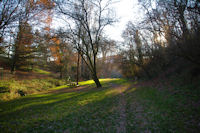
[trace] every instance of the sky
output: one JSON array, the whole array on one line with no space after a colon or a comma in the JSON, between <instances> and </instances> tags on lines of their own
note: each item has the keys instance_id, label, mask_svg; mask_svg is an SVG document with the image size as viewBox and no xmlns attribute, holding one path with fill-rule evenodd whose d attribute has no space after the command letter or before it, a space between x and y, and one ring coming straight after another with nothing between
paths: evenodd
<instances>
[{"instance_id":1,"label":"sky","mask_svg":"<svg viewBox=\"0 0 200 133\"><path fill-rule=\"evenodd\" d=\"M139 19L140 15L138 3L136 2L139 0L119 0L119 2L115 3L113 6L114 9L116 13L116 15L119 21L114 24L113 26L109 26L105 28L105 33L108 37L112 39L120 42L123 41L123 37L122 39L121 35L123 31L126 27L127 22L130 21L135 22Z\"/></svg>"},{"instance_id":2,"label":"sky","mask_svg":"<svg viewBox=\"0 0 200 133\"><path fill-rule=\"evenodd\" d=\"M126 27L126 25L128 22L129 21L135 22L139 19L141 15L138 4L138 0L112 0L114 1L118 1L111 5L114 10L116 14L116 16L118 20L118 22L117 22L111 26L109 26L105 27L104 32L108 38L112 39L119 42L123 41L123 38L121 36L123 31ZM53 23L53 27L65 26L59 22L55 20Z\"/></svg>"}]
</instances>

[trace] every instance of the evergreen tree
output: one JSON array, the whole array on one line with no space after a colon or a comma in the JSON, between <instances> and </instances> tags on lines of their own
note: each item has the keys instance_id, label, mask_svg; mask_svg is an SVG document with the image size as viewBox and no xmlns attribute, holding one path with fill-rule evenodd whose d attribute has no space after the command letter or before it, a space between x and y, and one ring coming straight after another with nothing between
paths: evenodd
<instances>
[{"instance_id":1,"label":"evergreen tree","mask_svg":"<svg viewBox=\"0 0 200 133\"><path fill-rule=\"evenodd\" d=\"M19 25L19 27L17 35L14 46L13 56L12 61L11 71L12 73L15 69L20 69L24 68L28 69L32 66L33 66L34 51L35 47L33 44L33 40L32 27L26 22L20 22Z\"/></svg>"}]
</instances>

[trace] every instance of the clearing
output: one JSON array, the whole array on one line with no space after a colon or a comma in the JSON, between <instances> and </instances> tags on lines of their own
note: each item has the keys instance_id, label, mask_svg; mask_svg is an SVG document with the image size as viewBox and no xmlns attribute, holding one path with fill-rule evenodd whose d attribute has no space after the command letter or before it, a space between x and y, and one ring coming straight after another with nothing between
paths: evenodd
<instances>
[{"instance_id":1,"label":"clearing","mask_svg":"<svg viewBox=\"0 0 200 133\"><path fill-rule=\"evenodd\" d=\"M158 89L152 86L147 86L134 82L128 81L124 79L100 79L104 87L102 88L95 88L93 81L80 82L81 87L71 88L64 86L58 87L44 93L31 95L8 101L0 102L0 132L4 133L9 132L24 132L61 133L121 133L144 132L148 133L153 132L198 132L200 129L200 125L199 90L191 90L186 87L177 89Z\"/></svg>"}]
</instances>

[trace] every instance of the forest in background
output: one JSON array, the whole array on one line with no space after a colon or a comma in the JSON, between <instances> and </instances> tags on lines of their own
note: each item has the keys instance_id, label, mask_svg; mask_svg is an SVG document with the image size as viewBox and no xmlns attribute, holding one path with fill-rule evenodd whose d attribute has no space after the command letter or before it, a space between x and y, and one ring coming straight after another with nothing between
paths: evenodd
<instances>
[{"instance_id":1,"label":"forest in background","mask_svg":"<svg viewBox=\"0 0 200 133\"><path fill-rule=\"evenodd\" d=\"M110 77L114 78L121 77L125 77L133 79L152 79L158 77L168 77L178 75L183 79L183 82L189 84L199 76L200 70L199 54L200 48L199 42L200 36L200 2L197 0L183 0L151 1L153 0L137 1L144 14L138 22L128 22L122 34L124 41L120 42L107 38L104 32L104 28L117 22L117 16L114 15L114 11L110 6L114 2L110 0L106 1L98 0L93 1L81 0L78 1L74 0L67 1L57 0L13 0L3 0L1 3L0 18L1 16L0 29L0 43L1 67L9 74L9 70L13 74L18 71L23 71L30 72L39 69L50 71L58 78L65 79L69 78L74 81L81 80L93 79L98 87L102 86L97 78L106 78ZM66 27L52 28L52 19L64 20Z\"/></svg>"},{"instance_id":2,"label":"forest in background","mask_svg":"<svg viewBox=\"0 0 200 133\"><path fill-rule=\"evenodd\" d=\"M57 13L59 13L57 4L62 3L61 1L60 2L47 0L35 1L29 1L17 0L15 1L7 0L1 2L1 18L2 16L1 25L1 67L8 70L13 74L19 70L26 71L34 71L34 68L39 68L57 73L57 77L62 78L70 78L74 81L77 77L77 71L80 72L80 80L86 80L91 78L94 72L90 72L88 64L93 66L92 52L92 48L88 45L88 57L82 56L81 58L80 50L77 49L78 39L80 40L80 37L77 37L69 27L66 21L67 28L62 29L62 27L55 29L51 28L53 16ZM116 42L105 37L101 36L101 42L99 39L98 54L99 58L97 59L95 56L95 63L98 59L97 67L96 62L94 70L99 69L98 74L101 77L120 77L121 75L116 64L113 68L111 65L117 57L117 55L111 54L118 49L116 49ZM74 7L76 3L83 4L83 3L76 1L70 8L74 8L74 13L77 7ZM79 27L74 27L74 32ZM107 54L112 55L107 58ZM64 4L70 4L68 3L63 3ZM92 31L87 31L92 33ZM94 45L92 40L92 45ZM100 33L96 33L99 34L100 37ZM86 38L83 39L87 40Z\"/></svg>"}]
</instances>

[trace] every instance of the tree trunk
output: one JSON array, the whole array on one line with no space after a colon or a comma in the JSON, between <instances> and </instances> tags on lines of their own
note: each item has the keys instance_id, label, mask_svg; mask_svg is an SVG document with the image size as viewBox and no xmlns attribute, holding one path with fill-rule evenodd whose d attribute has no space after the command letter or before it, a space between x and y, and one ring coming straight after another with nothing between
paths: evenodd
<instances>
[{"instance_id":1,"label":"tree trunk","mask_svg":"<svg viewBox=\"0 0 200 133\"><path fill-rule=\"evenodd\" d=\"M62 79L63 78L62 67L61 65L60 67L60 79Z\"/></svg>"},{"instance_id":2,"label":"tree trunk","mask_svg":"<svg viewBox=\"0 0 200 133\"><path fill-rule=\"evenodd\" d=\"M14 74L15 68L15 61L14 61L11 66L11 74Z\"/></svg>"},{"instance_id":3,"label":"tree trunk","mask_svg":"<svg viewBox=\"0 0 200 133\"><path fill-rule=\"evenodd\" d=\"M149 79L151 79L152 78L150 73L149 72L146 68L142 66L142 68L146 74Z\"/></svg>"},{"instance_id":4,"label":"tree trunk","mask_svg":"<svg viewBox=\"0 0 200 133\"><path fill-rule=\"evenodd\" d=\"M97 88L102 87L102 86L96 74L97 73L93 74L93 79L95 83Z\"/></svg>"},{"instance_id":5,"label":"tree trunk","mask_svg":"<svg viewBox=\"0 0 200 133\"><path fill-rule=\"evenodd\" d=\"M95 83L97 88L102 87L102 86L97 76L96 67L96 55L94 55L93 58L94 63L93 72L93 79Z\"/></svg>"},{"instance_id":6,"label":"tree trunk","mask_svg":"<svg viewBox=\"0 0 200 133\"><path fill-rule=\"evenodd\" d=\"M93 79L95 83L97 88L102 87L101 82L100 84L99 80L97 76L96 69L96 57L95 55L93 59L95 59L93 61L95 62L92 63L91 59L88 54L87 56L88 56L87 60L88 58L89 62L88 64L87 62L84 58L82 54L81 55L81 56L84 61L88 67L88 68L92 74L92 79Z\"/></svg>"},{"instance_id":7,"label":"tree trunk","mask_svg":"<svg viewBox=\"0 0 200 133\"><path fill-rule=\"evenodd\" d=\"M76 83L78 87L79 77L79 63L80 61L79 60L80 56L78 51L78 55L77 66L77 78Z\"/></svg>"},{"instance_id":8,"label":"tree trunk","mask_svg":"<svg viewBox=\"0 0 200 133\"><path fill-rule=\"evenodd\" d=\"M10 70L11 74L14 74L15 68L16 70L16 65L17 59L15 54L11 59L11 63Z\"/></svg>"}]
</instances>

